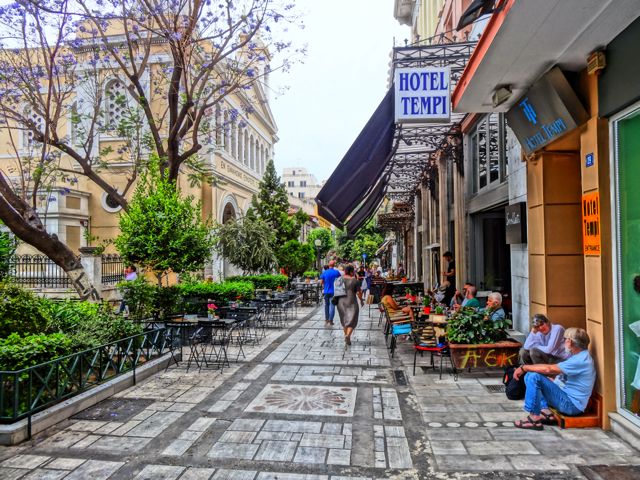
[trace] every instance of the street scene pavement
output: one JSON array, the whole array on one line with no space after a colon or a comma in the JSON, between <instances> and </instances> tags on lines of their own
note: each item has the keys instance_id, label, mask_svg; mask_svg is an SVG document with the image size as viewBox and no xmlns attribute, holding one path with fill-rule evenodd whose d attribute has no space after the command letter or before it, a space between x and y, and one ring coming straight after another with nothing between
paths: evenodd
<instances>
[{"instance_id":1,"label":"street scene pavement","mask_svg":"<svg viewBox=\"0 0 640 480\"><path fill-rule=\"evenodd\" d=\"M620 468L619 479L634 478L633 464L640 464L640 453L611 433L598 429L561 429L550 426L539 432L515 429L513 421L523 417L522 403L509 401L501 390L501 371L461 372L457 382L447 370L439 380L438 370L429 369L429 358L418 358L418 369L413 377L413 343L401 339L395 357L390 359L377 309L364 307L350 346L346 348L339 323L332 328L325 327L322 307L299 308L297 316L285 329L270 329L259 345L244 346L245 357L236 362L234 350L230 348L231 366L221 371L207 367L186 369L186 347L182 362L53 427L19 446L0 448L0 479L172 479L307 480L500 478L611 478L597 475L598 468Z\"/></svg>"}]
</instances>

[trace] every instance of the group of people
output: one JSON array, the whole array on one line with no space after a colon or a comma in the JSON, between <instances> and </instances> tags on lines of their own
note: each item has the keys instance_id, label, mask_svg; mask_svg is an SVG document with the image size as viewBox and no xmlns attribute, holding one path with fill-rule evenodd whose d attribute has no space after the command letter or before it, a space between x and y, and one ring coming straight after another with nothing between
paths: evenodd
<instances>
[{"instance_id":1,"label":"group of people","mask_svg":"<svg viewBox=\"0 0 640 480\"><path fill-rule=\"evenodd\" d=\"M515 371L513 377L517 381L524 375L525 390L524 409L530 414L524 419L516 422L515 426L523 429L542 430L545 425L556 425L557 421L550 407L565 415L579 415L585 411L595 383L596 374L593 360L588 351L590 339L585 329L572 327L565 330L562 325L552 323L545 315L535 314L532 319L532 328L520 352L520 365Z\"/></svg>"},{"instance_id":2,"label":"group of people","mask_svg":"<svg viewBox=\"0 0 640 480\"><path fill-rule=\"evenodd\" d=\"M358 322L359 312L359 308L363 303L363 285L367 285L367 281L365 276L357 276L353 265L348 265L344 267L343 272L336 268L335 261L331 260L329 264L323 267L323 271L320 276L320 280L323 286L324 307L325 317L325 326L332 327L334 323L335 311L338 311L344 335L344 341L347 346L351 345L351 337ZM342 281L344 290L338 297L336 290L336 281L340 278Z\"/></svg>"}]
</instances>

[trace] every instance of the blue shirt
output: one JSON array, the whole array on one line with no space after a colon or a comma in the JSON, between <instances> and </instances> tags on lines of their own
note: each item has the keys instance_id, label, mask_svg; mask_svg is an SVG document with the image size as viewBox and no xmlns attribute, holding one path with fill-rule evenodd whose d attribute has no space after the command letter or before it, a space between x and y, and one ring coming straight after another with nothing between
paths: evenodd
<instances>
[{"instance_id":1,"label":"blue shirt","mask_svg":"<svg viewBox=\"0 0 640 480\"><path fill-rule=\"evenodd\" d=\"M566 360L557 364L563 374L557 376L554 382L560 387L575 406L582 411L586 409L588 401L591 396L595 382L596 374L592 358L587 350L583 350L571 356Z\"/></svg>"},{"instance_id":2,"label":"blue shirt","mask_svg":"<svg viewBox=\"0 0 640 480\"><path fill-rule=\"evenodd\" d=\"M528 335L523 348L529 350L534 347L542 352L562 359L566 359L567 355L564 348L564 327L558 324L551 324L549 333L545 335L540 332L536 333L532 332Z\"/></svg>"},{"instance_id":3,"label":"blue shirt","mask_svg":"<svg viewBox=\"0 0 640 480\"><path fill-rule=\"evenodd\" d=\"M494 322L499 321L505 319L506 315L504 309L501 306L490 314L490 320Z\"/></svg>"},{"instance_id":4,"label":"blue shirt","mask_svg":"<svg viewBox=\"0 0 640 480\"><path fill-rule=\"evenodd\" d=\"M329 294L333 295L334 291L334 283L335 279L341 276L340 272L336 269L330 268L322 272L321 276L320 274L320 278L323 282L323 294Z\"/></svg>"}]
</instances>

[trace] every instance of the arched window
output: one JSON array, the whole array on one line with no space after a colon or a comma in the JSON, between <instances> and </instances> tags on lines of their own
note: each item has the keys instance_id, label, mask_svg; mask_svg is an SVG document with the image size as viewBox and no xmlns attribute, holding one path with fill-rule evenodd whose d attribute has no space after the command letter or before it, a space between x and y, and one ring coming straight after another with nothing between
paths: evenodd
<instances>
[{"instance_id":1,"label":"arched window","mask_svg":"<svg viewBox=\"0 0 640 480\"><path fill-rule=\"evenodd\" d=\"M231 125L231 154L234 159L237 159L238 151L238 129L237 122L238 121L234 120Z\"/></svg>"},{"instance_id":2,"label":"arched window","mask_svg":"<svg viewBox=\"0 0 640 480\"><path fill-rule=\"evenodd\" d=\"M123 119L128 106L128 102L127 93L124 84L118 79L113 79L108 82L105 89L105 102L106 124L107 130L117 130Z\"/></svg>"},{"instance_id":3,"label":"arched window","mask_svg":"<svg viewBox=\"0 0 640 480\"><path fill-rule=\"evenodd\" d=\"M26 149L40 143L35 141L33 128L40 132L43 132L44 128L44 121L42 117L32 111L28 106L23 113L25 121L22 133L22 148Z\"/></svg>"},{"instance_id":4,"label":"arched window","mask_svg":"<svg viewBox=\"0 0 640 480\"><path fill-rule=\"evenodd\" d=\"M249 143L250 149L249 166L253 171L255 168L255 144L253 135L252 136L251 134Z\"/></svg>"},{"instance_id":5,"label":"arched window","mask_svg":"<svg viewBox=\"0 0 640 480\"><path fill-rule=\"evenodd\" d=\"M265 165L266 149L264 145L261 146L260 155L260 174L264 174L265 169Z\"/></svg>"},{"instance_id":6,"label":"arched window","mask_svg":"<svg viewBox=\"0 0 640 480\"><path fill-rule=\"evenodd\" d=\"M216 147L221 147L223 142L222 133L222 116L221 109L220 105L216 105L215 112L215 141Z\"/></svg>"},{"instance_id":7,"label":"arched window","mask_svg":"<svg viewBox=\"0 0 640 480\"><path fill-rule=\"evenodd\" d=\"M228 113L226 110L223 115L222 136L222 142L223 142L221 146L224 147L225 151L230 152L230 141L229 122L229 118Z\"/></svg>"},{"instance_id":8,"label":"arched window","mask_svg":"<svg viewBox=\"0 0 640 480\"><path fill-rule=\"evenodd\" d=\"M249 135L247 130L245 127L243 139L244 141L243 150L243 164L247 167L249 163L250 151L249 153L250 146Z\"/></svg>"}]
</instances>

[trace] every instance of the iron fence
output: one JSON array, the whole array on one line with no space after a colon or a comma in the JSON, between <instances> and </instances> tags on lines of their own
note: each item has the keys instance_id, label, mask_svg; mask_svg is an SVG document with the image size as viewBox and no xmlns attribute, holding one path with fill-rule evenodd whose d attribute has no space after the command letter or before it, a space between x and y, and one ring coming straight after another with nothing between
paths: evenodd
<instances>
[{"instance_id":1,"label":"iron fence","mask_svg":"<svg viewBox=\"0 0 640 480\"><path fill-rule=\"evenodd\" d=\"M9 262L9 276L13 278L14 282L19 285L28 288L70 288L72 285L67 273L50 259L44 255L38 254L27 254L23 255L14 255Z\"/></svg>"},{"instance_id":2,"label":"iron fence","mask_svg":"<svg viewBox=\"0 0 640 480\"><path fill-rule=\"evenodd\" d=\"M28 417L65 399L72 397L97 385L129 371L133 371L135 384L135 371L138 366L170 352L173 356L173 347L171 339L164 328L159 328L90 349L17 371L0 371L0 423L12 423L21 419Z\"/></svg>"},{"instance_id":3,"label":"iron fence","mask_svg":"<svg viewBox=\"0 0 640 480\"><path fill-rule=\"evenodd\" d=\"M103 285L113 285L125 279L124 268L124 262L121 256L116 254L106 254L101 256L102 270L102 276L101 281Z\"/></svg>"}]
</instances>

